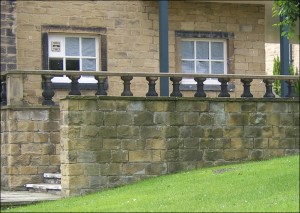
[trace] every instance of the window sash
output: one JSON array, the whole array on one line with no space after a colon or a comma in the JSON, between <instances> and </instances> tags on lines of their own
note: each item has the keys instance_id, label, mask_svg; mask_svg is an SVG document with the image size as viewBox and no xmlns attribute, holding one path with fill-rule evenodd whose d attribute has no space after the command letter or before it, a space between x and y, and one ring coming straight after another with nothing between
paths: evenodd
<instances>
[{"instance_id":1,"label":"window sash","mask_svg":"<svg viewBox=\"0 0 300 213\"><path fill-rule=\"evenodd\" d=\"M77 71L94 71L99 70L99 40L97 36L89 36L87 35L83 36L64 34L66 35L56 34L50 34L49 37L48 46L49 44L48 60L55 59L61 59L63 62L63 71L67 71L67 61L74 59L79 60L79 70ZM66 46L66 38L78 38L79 40L79 53L78 55L74 55L68 56L66 52L67 47ZM83 50L84 52L82 45L83 39L89 39L87 38L91 38L95 39L94 46L94 50L92 51L94 56L89 56L83 55ZM57 39L62 42L61 43L61 53L57 54L57 56L53 53L50 52L51 48L51 42L53 39ZM80 80L79 78L79 83L97 83L93 76L81 76ZM51 82L58 83L70 83L71 81L69 78L64 75L63 77L54 77ZM95 60L95 66L91 69L83 70L84 65L83 63L87 61L91 62L91 61Z\"/></svg>"},{"instance_id":2,"label":"window sash","mask_svg":"<svg viewBox=\"0 0 300 213\"><path fill-rule=\"evenodd\" d=\"M213 74L212 69L212 64L216 62L222 62L223 64L223 70L222 74L226 74L227 72L227 51L226 40L224 39L182 39L181 43L182 42L188 41L193 42L193 54L189 54L189 55L193 55L193 58L182 58L181 61L181 70L183 67L182 63L185 62L193 62L193 66L194 68L192 73L198 73L200 72L197 72L197 67L200 62L208 62L208 74ZM208 44L208 55L209 53L208 59L201 59L197 58L197 42L207 42ZM212 53L211 46L212 48L212 43L216 43L214 42L219 42L223 43L223 59L212 59ZM195 82L194 79L188 78L183 78L182 83L185 84L196 84L196 80ZM204 83L207 84L220 84L217 79L208 78ZM186 73L183 69L182 72ZM202 74L204 74L205 73L200 73Z\"/></svg>"}]
</instances>

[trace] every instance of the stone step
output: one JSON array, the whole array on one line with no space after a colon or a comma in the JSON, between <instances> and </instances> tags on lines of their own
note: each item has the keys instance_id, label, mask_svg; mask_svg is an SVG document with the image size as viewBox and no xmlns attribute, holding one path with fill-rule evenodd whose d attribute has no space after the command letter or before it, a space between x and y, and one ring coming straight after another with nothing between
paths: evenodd
<instances>
[{"instance_id":1,"label":"stone step","mask_svg":"<svg viewBox=\"0 0 300 213\"><path fill-rule=\"evenodd\" d=\"M55 194L59 195L61 192L61 184L53 184L45 183L42 183L38 184L25 184L26 189L31 192L45 192L53 194Z\"/></svg>"},{"instance_id":2,"label":"stone step","mask_svg":"<svg viewBox=\"0 0 300 213\"><path fill-rule=\"evenodd\" d=\"M60 184L61 182L61 174L59 173L44 173L44 182L50 184Z\"/></svg>"}]
</instances>

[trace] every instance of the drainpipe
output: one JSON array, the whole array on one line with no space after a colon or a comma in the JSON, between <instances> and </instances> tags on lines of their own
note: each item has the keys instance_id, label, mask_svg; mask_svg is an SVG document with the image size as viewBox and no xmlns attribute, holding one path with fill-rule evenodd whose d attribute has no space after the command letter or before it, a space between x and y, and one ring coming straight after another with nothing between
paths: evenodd
<instances>
[{"instance_id":1,"label":"drainpipe","mask_svg":"<svg viewBox=\"0 0 300 213\"><path fill-rule=\"evenodd\" d=\"M168 73L169 71L169 66L168 45L168 1L166 0L162 0L160 1L159 2L159 48L160 68L160 73ZM169 81L168 77L161 77L160 80L160 95L163 96L169 96Z\"/></svg>"},{"instance_id":2,"label":"drainpipe","mask_svg":"<svg viewBox=\"0 0 300 213\"><path fill-rule=\"evenodd\" d=\"M281 64L280 71L280 75L289 75L289 41L287 37L288 36L282 36L282 32L287 31L288 31L288 28L283 29L282 25L280 28L280 60ZM287 82L286 84L286 82L282 80L281 83L281 97L283 97L287 96L288 92ZM286 17L280 16L280 21L283 21L285 18Z\"/></svg>"}]
</instances>

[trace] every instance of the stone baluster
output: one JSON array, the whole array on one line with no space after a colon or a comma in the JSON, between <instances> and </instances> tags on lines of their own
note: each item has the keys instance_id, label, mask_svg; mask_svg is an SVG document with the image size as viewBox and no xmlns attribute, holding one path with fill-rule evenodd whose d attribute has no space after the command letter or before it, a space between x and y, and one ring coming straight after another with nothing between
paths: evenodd
<instances>
[{"instance_id":1,"label":"stone baluster","mask_svg":"<svg viewBox=\"0 0 300 213\"><path fill-rule=\"evenodd\" d=\"M298 97L298 96L295 91L295 84L297 80L288 80L286 81L288 85L288 93L286 97Z\"/></svg>"},{"instance_id":2,"label":"stone baluster","mask_svg":"<svg viewBox=\"0 0 300 213\"><path fill-rule=\"evenodd\" d=\"M194 93L194 97L206 97L206 93L204 91L204 82L206 79L207 78L199 77L195 77L194 79L197 83L197 90L195 94Z\"/></svg>"},{"instance_id":3,"label":"stone baluster","mask_svg":"<svg viewBox=\"0 0 300 213\"><path fill-rule=\"evenodd\" d=\"M158 79L158 77L151 77L147 76L146 79L149 83L148 82L149 88L149 89L146 95L147 96L158 96L158 94L155 89L156 82Z\"/></svg>"},{"instance_id":4,"label":"stone baluster","mask_svg":"<svg viewBox=\"0 0 300 213\"><path fill-rule=\"evenodd\" d=\"M253 95L250 91L250 86L252 85L250 85L253 80L254 79L246 78L242 78L241 81L243 84L244 90L242 95L240 96L243 97L247 97L252 98L253 96Z\"/></svg>"},{"instance_id":5,"label":"stone baluster","mask_svg":"<svg viewBox=\"0 0 300 213\"><path fill-rule=\"evenodd\" d=\"M75 76L71 75L73 76L66 76L70 78L72 82L71 83L71 92L70 90L69 95L81 95L80 89L79 87L79 83L78 81L80 77L79 75Z\"/></svg>"},{"instance_id":6,"label":"stone baluster","mask_svg":"<svg viewBox=\"0 0 300 213\"><path fill-rule=\"evenodd\" d=\"M6 80L6 76L1 76L1 105L7 105L7 91Z\"/></svg>"},{"instance_id":7,"label":"stone baluster","mask_svg":"<svg viewBox=\"0 0 300 213\"><path fill-rule=\"evenodd\" d=\"M221 91L218 96L219 97L230 97L230 94L228 92L228 88L227 90L228 84L228 82L231 80L228 78L219 78L218 81L221 82Z\"/></svg>"},{"instance_id":8,"label":"stone baluster","mask_svg":"<svg viewBox=\"0 0 300 213\"><path fill-rule=\"evenodd\" d=\"M180 91L180 82L182 79L182 77L171 77L170 79L173 83L173 90L171 94L170 95L170 96L175 97L182 97L182 93Z\"/></svg>"},{"instance_id":9,"label":"stone baluster","mask_svg":"<svg viewBox=\"0 0 300 213\"><path fill-rule=\"evenodd\" d=\"M50 75L42 75L43 85L43 90L42 95L44 98L43 103L42 101L42 105L50 105L50 106L55 104L53 100L52 99L55 94L54 90L52 88L52 84L51 79L54 77Z\"/></svg>"},{"instance_id":10,"label":"stone baluster","mask_svg":"<svg viewBox=\"0 0 300 213\"><path fill-rule=\"evenodd\" d=\"M272 84L274 83L274 79L263 79L264 84L265 82L266 91L265 95L262 97L267 98L275 98L275 94L274 96L272 89Z\"/></svg>"},{"instance_id":11,"label":"stone baluster","mask_svg":"<svg viewBox=\"0 0 300 213\"><path fill-rule=\"evenodd\" d=\"M130 82L133 78L133 76L121 76L121 80L122 79L124 83L123 82L124 86L124 89L122 93L121 92L121 96L133 96L133 94L130 90L130 84L131 84Z\"/></svg>"},{"instance_id":12,"label":"stone baluster","mask_svg":"<svg viewBox=\"0 0 300 213\"><path fill-rule=\"evenodd\" d=\"M105 81L107 80L107 77L97 76L95 76L95 78L98 82L97 83L97 93L96 91L95 95L106 96L107 96L107 93L104 88Z\"/></svg>"}]
</instances>

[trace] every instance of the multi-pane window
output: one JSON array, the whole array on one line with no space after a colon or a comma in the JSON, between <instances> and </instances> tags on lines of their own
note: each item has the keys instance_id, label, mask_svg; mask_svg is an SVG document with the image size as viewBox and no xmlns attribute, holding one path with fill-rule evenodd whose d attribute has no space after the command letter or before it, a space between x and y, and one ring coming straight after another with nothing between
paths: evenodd
<instances>
[{"instance_id":1,"label":"multi-pane window","mask_svg":"<svg viewBox=\"0 0 300 213\"><path fill-rule=\"evenodd\" d=\"M181 63L183 73L208 74L227 74L227 65L226 60L227 62L226 49L226 40L192 40L188 40L181 40L181 50L182 50L181 54L182 58ZM204 84L218 84L218 81L215 79L207 79ZM193 79L183 79L183 83L193 84L196 83Z\"/></svg>"},{"instance_id":2,"label":"multi-pane window","mask_svg":"<svg viewBox=\"0 0 300 213\"><path fill-rule=\"evenodd\" d=\"M97 37L89 36L63 35L49 35L48 40L48 62L49 70L88 71L94 71L99 70L99 46ZM93 83L97 81L91 77L83 76L78 82L88 82ZM69 78L63 77L55 77L52 82L70 82Z\"/></svg>"}]
</instances>

